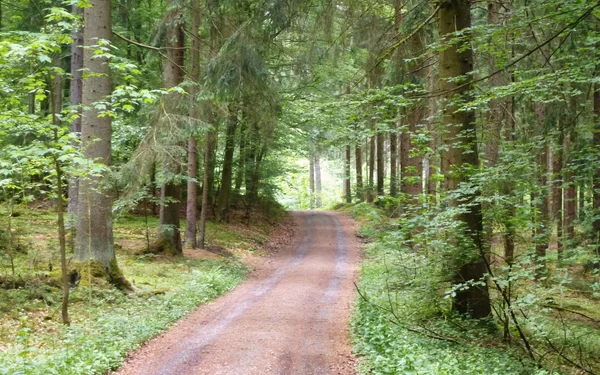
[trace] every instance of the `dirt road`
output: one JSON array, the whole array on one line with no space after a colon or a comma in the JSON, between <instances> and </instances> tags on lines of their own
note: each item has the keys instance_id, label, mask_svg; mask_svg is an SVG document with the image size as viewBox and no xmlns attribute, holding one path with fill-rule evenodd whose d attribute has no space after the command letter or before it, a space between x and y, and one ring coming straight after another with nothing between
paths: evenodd
<instances>
[{"instance_id":1,"label":"dirt road","mask_svg":"<svg viewBox=\"0 0 600 375\"><path fill-rule=\"evenodd\" d=\"M134 353L117 375L143 374L178 375L204 374L208 375L283 374L354 374L348 334L348 319L355 293L352 282L357 273L359 251L352 224L346 217L333 213L317 211L306 211L293 213L298 228L294 241L276 255L264 261L249 280L224 297L202 307L161 336L156 338Z\"/></svg>"}]
</instances>

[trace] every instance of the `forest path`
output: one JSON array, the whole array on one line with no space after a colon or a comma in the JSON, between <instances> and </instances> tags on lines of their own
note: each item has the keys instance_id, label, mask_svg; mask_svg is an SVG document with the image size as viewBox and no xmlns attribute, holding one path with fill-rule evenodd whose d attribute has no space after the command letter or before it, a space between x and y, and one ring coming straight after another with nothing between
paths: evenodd
<instances>
[{"instance_id":1,"label":"forest path","mask_svg":"<svg viewBox=\"0 0 600 375\"><path fill-rule=\"evenodd\" d=\"M293 242L280 252L261 263L250 279L223 297L203 306L166 332L132 354L118 375L144 374L179 375L204 374L208 375L285 374L354 374L354 361L351 355L348 328L348 321L355 295L353 281L358 273L359 245L354 233L354 226L350 219L337 213L320 211L301 211L292 213L298 229Z\"/></svg>"}]
</instances>

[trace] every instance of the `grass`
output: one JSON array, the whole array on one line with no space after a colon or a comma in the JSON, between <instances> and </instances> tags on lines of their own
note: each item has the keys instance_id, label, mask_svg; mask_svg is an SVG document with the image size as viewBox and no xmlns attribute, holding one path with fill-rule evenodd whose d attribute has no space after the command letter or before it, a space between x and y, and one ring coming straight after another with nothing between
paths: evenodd
<instances>
[{"instance_id":1,"label":"grass","mask_svg":"<svg viewBox=\"0 0 600 375\"><path fill-rule=\"evenodd\" d=\"M542 368L528 359L514 331L512 345L508 345L502 341L502 328L493 321L470 321L451 314L451 301L444 294L451 286L449 280L443 277L445 265L415 248L404 247L398 233L397 220L390 219L384 212L366 204L345 205L337 208L353 215L361 224L357 234L367 241L364 247L365 255L358 285L361 295L355 307L351 329L355 353L359 358L359 372L363 374L404 374L459 375L482 374L491 375L582 374L556 355L548 352L544 359ZM566 289L548 287L524 280L515 287L515 301L530 318L522 325L537 353L542 355L549 349L541 332L560 345L559 349L570 356L579 351L586 358L597 358L600 351L600 332L598 328L600 301L569 289L574 283L564 284ZM559 312L538 307L548 302L576 312ZM561 277L561 273L554 271L552 277ZM561 284L553 279L552 285Z\"/></svg>"},{"instance_id":2,"label":"grass","mask_svg":"<svg viewBox=\"0 0 600 375\"><path fill-rule=\"evenodd\" d=\"M72 288L70 302L71 327L65 327L60 322L61 288L48 276L59 267L58 243L55 234L56 217L50 210L20 208L18 217L13 218L13 234L19 245L14 259L16 278L13 278L7 251L0 250L0 318L0 374L102 374L119 366L128 352L164 330L200 305L232 289L243 280L248 270L238 259L240 254L259 253L268 240L273 225L261 220L251 226L208 223L207 242L211 249L228 256L205 259L195 257L162 258L151 256L136 256L136 251L145 247L147 231L152 237L158 224L157 219L126 215L116 218L114 231L119 265L127 278L135 287L135 292L129 294L95 285ZM16 279L17 288L12 287Z\"/></svg>"}]
</instances>

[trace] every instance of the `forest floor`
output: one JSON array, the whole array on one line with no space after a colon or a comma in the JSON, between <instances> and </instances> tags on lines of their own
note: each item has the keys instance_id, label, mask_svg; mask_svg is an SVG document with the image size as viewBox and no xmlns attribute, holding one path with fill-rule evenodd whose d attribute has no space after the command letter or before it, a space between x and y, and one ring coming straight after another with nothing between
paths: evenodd
<instances>
[{"instance_id":1,"label":"forest floor","mask_svg":"<svg viewBox=\"0 0 600 375\"><path fill-rule=\"evenodd\" d=\"M560 280L559 287L552 287L551 283L531 281L531 265L524 254L531 246L527 241L530 228L524 228L516 251L521 263L515 268L512 295L514 306L518 306L520 326L536 353L543 354L534 361L530 359L514 328L509 331L509 340L503 339L503 328L496 320L488 321L469 320L451 313L451 298L446 298L450 283L435 266L446 267L442 261L436 261L440 249L428 252L407 245L400 233L399 219L393 217L393 212L364 203L339 205L335 208L350 215L358 224L357 234L364 240L360 281L356 284L360 294L351 322L354 352L360 359L356 370L362 374L481 375L563 375L600 374L600 299L594 292L595 282L585 270L574 265L583 263L572 258L564 260L560 268L552 267L548 277ZM490 287L494 309L502 307L500 296ZM556 246L549 251L549 263L556 263ZM435 232L423 231L424 235L437 240ZM502 244L499 240L493 250L501 254ZM573 249L567 249L565 254L577 254ZM502 270L500 265L493 268L498 272Z\"/></svg>"},{"instance_id":2,"label":"forest floor","mask_svg":"<svg viewBox=\"0 0 600 375\"><path fill-rule=\"evenodd\" d=\"M132 354L118 375L149 374L208 374L212 375L239 374L354 374L354 366L348 329L355 293L353 282L358 275L359 247L353 222L344 215L322 211L293 212L296 233L291 244L280 249L277 253L254 264L256 270L246 282L225 296L200 308L168 331Z\"/></svg>"},{"instance_id":3,"label":"forest floor","mask_svg":"<svg viewBox=\"0 0 600 375\"><path fill-rule=\"evenodd\" d=\"M185 250L183 256L169 257L151 254L140 255L140 251L153 241L158 223L155 217L126 214L117 216L113 223L118 262L126 278L133 284L135 292L127 293L102 285L71 287L69 310L72 324L69 328L60 323L61 288L56 279L60 274L58 244L56 233L56 214L48 207L18 206L11 224L15 247L12 262L2 237L6 232L6 215L0 216L0 374L58 374L63 375L88 374L103 374L120 366L128 352L160 333L201 305L231 290L243 281L254 266L268 259L265 255L277 252L293 239L293 219L282 212L254 212L249 223L242 219L243 213L233 217L230 224L207 223L207 250ZM0 212L5 213L5 207L0 207Z\"/></svg>"}]
</instances>

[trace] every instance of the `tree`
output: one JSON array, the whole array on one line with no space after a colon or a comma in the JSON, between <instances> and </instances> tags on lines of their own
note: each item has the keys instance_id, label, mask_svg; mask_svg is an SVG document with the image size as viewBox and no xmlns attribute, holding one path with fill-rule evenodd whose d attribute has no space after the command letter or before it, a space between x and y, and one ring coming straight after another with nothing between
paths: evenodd
<instances>
[{"instance_id":1,"label":"tree","mask_svg":"<svg viewBox=\"0 0 600 375\"><path fill-rule=\"evenodd\" d=\"M458 32L471 27L470 2L466 0L446 0L439 3L439 27L440 37L446 45L439 55L440 88L444 94L445 103L441 120L445 130L443 139L446 150L442 152L442 169L445 175L445 191L450 192L457 191L460 198L452 200L454 205L467 203L462 212L456 216L464 225L464 236L471 241L461 241L458 246L466 246L467 259L456 259L461 263L453 281L458 284L483 281L486 271L486 257L483 253L482 233L483 229L481 208L481 204L477 202L478 192L461 191L461 183L468 182L470 170L479 165L475 124L475 112L466 110L458 111L457 101L463 99L470 89L470 74L473 69L473 53L468 40L460 42L450 39ZM469 314L477 318L487 317L492 313L487 286L476 285L467 289L457 291L453 303L453 309L462 314ZM460 76L462 81L457 80Z\"/></svg>"},{"instance_id":2,"label":"tree","mask_svg":"<svg viewBox=\"0 0 600 375\"><path fill-rule=\"evenodd\" d=\"M81 27L75 27L72 33L73 41L71 48L71 61L70 97L70 105L78 109L78 113L81 114L82 94L83 56L84 52L83 47L83 31ZM69 183L69 197L68 210L72 220L78 211L78 179L72 179ZM81 117L76 115L71 124L71 129L73 133L81 133ZM72 13L79 17L83 17L83 9L78 7L76 4L72 6ZM71 222L70 227L74 228Z\"/></svg>"},{"instance_id":3,"label":"tree","mask_svg":"<svg viewBox=\"0 0 600 375\"><path fill-rule=\"evenodd\" d=\"M182 246L179 215L181 196L181 190L180 183L176 179L181 169L179 160L165 160L163 165L166 182L161 186L161 198L158 248L162 251L173 255L182 254ZM167 49L164 78L165 86L173 89L183 82L184 76L183 68L184 64L184 35L182 15L181 9L175 1L170 1L169 6L169 12L167 16ZM181 94L173 92L163 100L163 104L169 121L178 121L174 118L178 111L178 102Z\"/></svg>"},{"instance_id":4,"label":"tree","mask_svg":"<svg viewBox=\"0 0 600 375\"><path fill-rule=\"evenodd\" d=\"M216 220L219 221L226 220L228 208L229 208L232 185L233 169L233 159L235 148L235 137L238 120L238 111L232 106L229 110L229 116L226 133L225 142L225 150L222 173L221 186L218 198L217 197Z\"/></svg>"},{"instance_id":5,"label":"tree","mask_svg":"<svg viewBox=\"0 0 600 375\"><path fill-rule=\"evenodd\" d=\"M192 248L197 248L197 186L198 158L197 141L194 133L188 139L188 174L186 209L186 221L185 244ZM197 96L200 77L200 54L201 42L199 34L199 29L201 25L200 0L192 0L191 51L191 74L190 101L189 115L191 119L199 119L199 105Z\"/></svg>"},{"instance_id":6,"label":"tree","mask_svg":"<svg viewBox=\"0 0 600 375\"><path fill-rule=\"evenodd\" d=\"M87 74L83 81L82 99L81 142L84 157L93 162L99 162L107 167L111 166L111 136L112 132L111 117L106 113L107 99L111 92L110 70L107 51L112 35L111 10L111 2L107 0L91 0L91 7L84 8L84 39L83 66ZM113 240L112 215L112 204L113 198L105 183L109 172L105 170L97 174L80 179L79 183L78 208L74 258L80 277L85 280L84 274L89 272L90 276L106 278L120 287L130 287L122 275L117 264Z\"/></svg>"}]
</instances>

